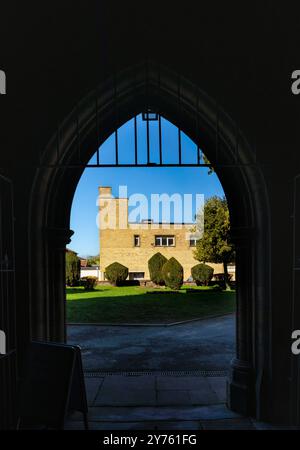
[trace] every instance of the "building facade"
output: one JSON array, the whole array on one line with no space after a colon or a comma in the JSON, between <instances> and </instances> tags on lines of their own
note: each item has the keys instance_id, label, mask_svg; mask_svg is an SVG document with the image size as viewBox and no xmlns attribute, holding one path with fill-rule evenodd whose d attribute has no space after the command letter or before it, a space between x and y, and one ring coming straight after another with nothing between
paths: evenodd
<instances>
[{"instance_id":1,"label":"building facade","mask_svg":"<svg viewBox=\"0 0 300 450\"><path fill-rule=\"evenodd\" d=\"M100 256L100 280L105 281L105 268L113 262L118 262L129 268L129 280L149 280L150 278L148 267L148 261L155 253L159 252L164 255L167 259L173 257L177 259L183 267L184 271L184 281L191 280L191 269L198 263L193 256L193 252L196 246L196 239L193 234L193 223L155 223L151 220L146 220L136 223L128 222L128 198L116 198L112 196L112 191L111 187L99 187L99 220ZM223 273L223 265L210 263L208 264L214 268L214 274Z\"/></svg>"}]
</instances>

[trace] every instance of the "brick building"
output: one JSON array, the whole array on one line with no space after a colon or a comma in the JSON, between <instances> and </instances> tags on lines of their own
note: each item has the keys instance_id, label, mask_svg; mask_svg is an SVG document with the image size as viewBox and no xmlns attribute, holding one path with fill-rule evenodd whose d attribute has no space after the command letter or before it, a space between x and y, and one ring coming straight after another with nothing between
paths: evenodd
<instances>
[{"instance_id":1,"label":"brick building","mask_svg":"<svg viewBox=\"0 0 300 450\"><path fill-rule=\"evenodd\" d=\"M134 280L146 280L150 279L148 267L148 261L155 253L160 252L167 258L175 257L181 264L184 270L184 280L187 281L191 276L191 268L199 262L194 259L193 252L196 245L196 240L193 234L193 223L156 223L151 220L144 220L138 223L128 222L128 198L116 198L112 196L112 191L111 187L99 187L99 208L100 224L99 228L100 246L100 280L105 280L105 268L110 264L114 262L118 262L129 268L129 279ZM223 264L217 264L209 263L214 269L214 273L223 273ZM234 271L234 267L228 269Z\"/></svg>"}]
</instances>

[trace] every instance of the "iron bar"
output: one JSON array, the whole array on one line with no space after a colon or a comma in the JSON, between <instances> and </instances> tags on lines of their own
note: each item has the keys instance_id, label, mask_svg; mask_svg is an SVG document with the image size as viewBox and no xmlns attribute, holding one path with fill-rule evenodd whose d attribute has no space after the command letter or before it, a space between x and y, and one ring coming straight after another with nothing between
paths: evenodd
<instances>
[{"instance_id":1,"label":"iron bar","mask_svg":"<svg viewBox=\"0 0 300 450\"><path fill-rule=\"evenodd\" d=\"M218 162L219 146L219 106L217 100L216 102L216 126L215 135L216 143L215 154L216 162Z\"/></svg>"},{"instance_id":2,"label":"iron bar","mask_svg":"<svg viewBox=\"0 0 300 450\"><path fill-rule=\"evenodd\" d=\"M137 118L135 115L134 120L134 139L135 145L134 143L135 149L135 165L138 165L138 147L137 130Z\"/></svg>"},{"instance_id":3,"label":"iron bar","mask_svg":"<svg viewBox=\"0 0 300 450\"><path fill-rule=\"evenodd\" d=\"M179 127L178 129L178 144L179 160L179 165L183 164L182 163L182 156L181 141L181 131Z\"/></svg>"},{"instance_id":4,"label":"iron bar","mask_svg":"<svg viewBox=\"0 0 300 450\"><path fill-rule=\"evenodd\" d=\"M116 164L104 164L100 165L94 164L80 165L76 164L64 165L45 165L37 167L35 165L34 168L60 168L62 169L75 168L75 169L88 167L89 168L99 168L122 167L145 167L152 168L169 167L211 167L211 164L207 164L201 163L203 164L189 163L183 163L179 166L178 163L165 163L161 165L154 163L148 164L137 164L139 165L131 164L119 164L117 167ZM241 164L214 164L214 167L227 167L225 168L234 167L256 167L255 163L249 163L244 164L240 163Z\"/></svg>"},{"instance_id":5,"label":"iron bar","mask_svg":"<svg viewBox=\"0 0 300 450\"><path fill-rule=\"evenodd\" d=\"M159 132L159 158L160 166L162 163L162 131L161 120L161 116L160 111L158 116L159 124L158 122ZM160 94L161 92L161 68L159 63L158 68L158 88Z\"/></svg>"},{"instance_id":6,"label":"iron bar","mask_svg":"<svg viewBox=\"0 0 300 450\"><path fill-rule=\"evenodd\" d=\"M147 59L146 66L146 110L149 116L149 64ZM150 145L149 126L149 120L147 120L146 122L146 126L147 146L147 162L149 165L150 161Z\"/></svg>"},{"instance_id":7,"label":"iron bar","mask_svg":"<svg viewBox=\"0 0 300 450\"><path fill-rule=\"evenodd\" d=\"M151 163L150 162L150 144L149 127L149 120L147 120L146 123L146 129L147 145L147 164Z\"/></svg>"},{"instance_id":8,"label":"iron bar","mask_svg":"<svg viewBox=\"0 0 300 450\"><path fill-rule=\"evenodd\" d=\"M118 167L119 163L118 146L118 125L119 127L118 119L118 115L117 96L117 86L116 73L116 69L114 72L114 95L115 115L115 159L115 163Z\"/></svg>"},{"instance_id":9,"label":"iron bar","mask_svg":"<svg viewBox=\"0 0 300 450\"><path fill-rule=\"evenodd\" d=\"M162 165L162 135L161 120L161 116L159 113L159 157L160 165Z\"/></svg>"},{"instance_id":10,"label":"iron bar","mask_svg":"<svg viewBox=\"0 0 300 450\"><path fill-rule=\"evenodd\" d=\"M118 152L118 129L116 129L115 134L115 162L116 160L115 165L117 166L119 165Z\"/></svg>"},{"instance_id":11,"label":"iron bar","mask_svg":"<svg viewBox=\"0 0 300 450\"><path fill-rule=\"evenodd\" d=\"M96 134L97 150L96 155L97 165L101 164L100 163L100 159L99 150L100 145L99 128L99 119L98 102L98 93L96 90Z\"/></svg>"},{"instance_id":12,"label":"iron bar","mask_svg":"<svg viewBox=\"0 0 300 450\"><path fill-rule=\"evenodd\" d=\"M199 144L199 93L197 90L196 101L196 136L197 154L197 165L200 165L201 163L201 154Z\"/></svg>"},{"instance_id":13,"label":"iron bar","mask_svg":"<svg viewBox=\"0 0 300 450\"><path fill-rule=\"evenodd\" d=\"M179 125L178 128L178 157L179 165L181 165L182 158L182 154L181 137L181 131ZM178 93L177 91L178 99L178 120L180 120L181 110L181 102L180 85L181 81L180 79L180 75L178 75Z\"/></svg>"},{"instance_id":14,"label":"iron bar","mask_svg":"<svg viewBox=\"0 0 300 450\"><path fill-rule=\"evenodd\" d=\"M80 129L79 116L79 112L78 114L79 108L77 103L76 112L76 139L77 149L77 153L79 164L81 163L81 159L80 138Z\"/></svg>"}]
</instances>

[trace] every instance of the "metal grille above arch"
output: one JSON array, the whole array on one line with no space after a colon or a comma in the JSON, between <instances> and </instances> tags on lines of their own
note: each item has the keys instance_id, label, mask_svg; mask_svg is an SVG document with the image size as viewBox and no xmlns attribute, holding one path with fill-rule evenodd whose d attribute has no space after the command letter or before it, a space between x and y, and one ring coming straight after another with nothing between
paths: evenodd
<instances>
[{"instance_id":1,"label":"metal grille above arch","mask_svg":"<svg viewBox=\"0 0 300 450\"><path fill-rule=\"evenodd\" d=\"M212 163L214 167L256 165L256 154L253 148L248 150L246 159L242 147L247 144L238 126L222 109L218 102L209 98L206 94L179 75L175 75L176 84L168 82L175 76L163 66L148 62L131 68L115 75L77 104L68 117L58 128L46 150L41 152L38 164L40 168L54 168L123 167L209 167ZM125 122L133 120L132 130L134 153L133 161L120 163L119 154L119 129ZM164 156L163 131L162 123L164 119L178 126L177 145L171 150L176 161L168 162ZM110 135L114 135L114 162L108 163L101 163L101 146ZM146 161L140 162L140 151L138 115L142 117L146 130ZM182 141L183 132L196 143L193 160L186 163ZM153 160L151 140L151 128L152 124L157 124L156 156ZM66 146L71 149L66 159ZM227 150L224 154L224 145Z\"/></svg>"}]
</instances>

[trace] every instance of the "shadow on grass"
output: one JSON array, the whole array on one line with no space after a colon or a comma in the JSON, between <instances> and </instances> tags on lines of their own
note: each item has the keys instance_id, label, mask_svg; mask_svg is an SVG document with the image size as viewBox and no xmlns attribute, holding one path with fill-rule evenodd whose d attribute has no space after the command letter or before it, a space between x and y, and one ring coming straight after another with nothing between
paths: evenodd
<instances>
[{"instance_id":1,"label":"shadow on grass","mask_svg":"<svg viewBox=\"0 0 300 450\"><path fill-rule=\"evenodd\" d=\"M80 287L66 287L66 293L67 295L76 294L84 294L90 292L95 292L96 290L91 290L85 291L83 287L79 286ZM99 293L101 292L110 290L110 288L101 288L101 290L97 290Z\"/></svg>"}]
</instances>

